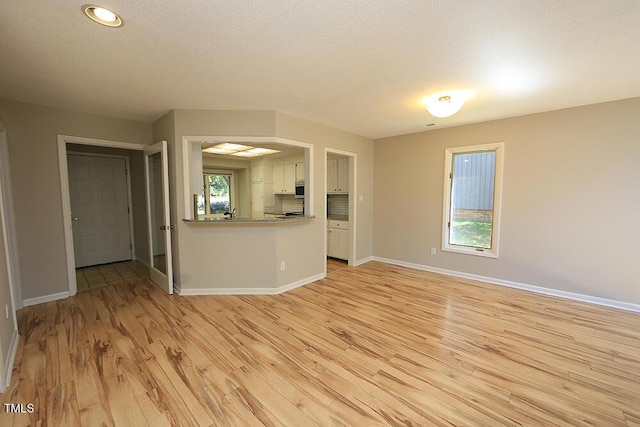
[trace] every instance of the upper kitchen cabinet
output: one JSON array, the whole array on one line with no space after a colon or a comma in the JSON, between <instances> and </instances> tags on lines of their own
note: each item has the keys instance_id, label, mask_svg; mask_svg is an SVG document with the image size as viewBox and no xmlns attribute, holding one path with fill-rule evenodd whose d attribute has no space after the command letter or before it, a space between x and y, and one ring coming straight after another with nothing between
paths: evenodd
<instances>
[{"instance_id":1,"label":"upper kitchen cabinet","mask_svg":"<svg viewBox=\"0 0 640 427\"><path fill-rule=\"evenodd\" d=\"M251 165L251 182L266 182L270 181L267 178L265 165L261 164L256 164L258 165Z\"/></svg>"},{"instance_id":2,"label":"upper kitchen cabinet","mask_svg":"<svg viewBox=\"0 0 640 427\"><path fill-rule=\"evenodd\" d=\"M303 162L299 162L295 163L295 175L296 173L295 180L298 181L304 181L305 179L305 163Z\"/></svg>"},{"instance_id":3,"label":"upper kitchen cabinet","mask_svg":"<svg viewBox=\"0 0 640 427\"><path fill-rule=\"evenodd\" d=\"M327 192L331 194L338 193L345 194L349 192L349 157L336 157L327 159Z\"/></svg>"},{"instance_id":4,"label":"upper kitchen cabinet","mask_svg":"<svg viewBox=\"0 0 640 427\"><path fill-rule=\"evenodd\" d=\"M294 163L289 163L285 164L273 165L273 194L295 194L296 166Z\"/></svg>"}]
</instances>

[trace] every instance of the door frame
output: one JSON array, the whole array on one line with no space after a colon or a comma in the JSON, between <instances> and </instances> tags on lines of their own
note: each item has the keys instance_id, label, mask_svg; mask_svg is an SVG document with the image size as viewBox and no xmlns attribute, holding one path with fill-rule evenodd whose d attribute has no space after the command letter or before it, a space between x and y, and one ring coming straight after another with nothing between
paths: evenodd
<instances>
[{"instance_id":1,"label":"door frame","mask_svg":"<svg viewBox=\"0 0 640 427\"><path fill-rule=\"evenodd\" d=\"M76 155L88 157L110 158L119 159L124 159L125 163L126 174L127 196L128 210L129 232L131 254L131 258L135 260L135 238L132 203L132 193L131 182L130 161L128 156L85 152L67 151L67 155ZM74 255L74 266L75 264L75 253Z\"/></svg>"},{"instance_id":2,"label":"door frame","mask_svg":"<svg viewBox=\"0 0 640 427\"><path fill-rule=\"evenodd\" d=\"M356 266L357 232L357 200L356 196L357 192L357 153L326 147L324 151L324 217L325 221L324 230L326 230L327 216L327 176L328 154L335 154L349 158L349 206L348 210L349 216L349 247L348 266ZM324 231L325 249L324 254L326 259L328 251L327 233ZM325 264L325 276L326 274L326 261Z\"/></svg>"},{"instance_id":3,"label":"door frame","mask_svg":"<svg viewBox=\"0 0 640 427\"><path fill-rule=\"evenodd\" d=\"M66 258L66 262L69 290L69 296L74 296L77 292L77 284L75 270L75 257L74 253L72 224L67 157L67 143L74 144L105 147L139 151L145 150L146 145L126 142L73 136L67 135L57 135L58 153L59 169L61 188L63 224Z\"/></svg>"},{"instance_id":4,"label":"door frame","mask_svg":"<svg viewBox=\"0 0 640 427\"><path fill-rule=\"evenodd\" d=\"M16 297L20 296L18 268L15 247L15 227L13 221L13 208L9 168L7 131L2 122L0 122L0 218L0 225L4 239L0 243L4 245L5 259L0 261L6 263L6 267L9 292L11 317L13 324L13 329L11 339L6 348L3 348L0 357L0 394L5 392L10 384L13 369L18 347L19 336L16 312L18 304ZM20 309L22 305L20 300Z\"/></svg>"},{"instance_id":5,"label":"door frame","mask_svg":"<svg viewBox=\"0 0 640 427\"><path fill-rule=\"evenodd\" d=\"M168 156L168 144L166 140L162 140L144 148L144 154L146 197L148 225L147 223L150 262L149 269L149 276L150 280L166 293L170 295L174 293L172 247L172 231L176 226L171 224L169 179ZM151 157L156 154L160 154L161 179L162 197L162 211L165 224L160 225L160 230L164 231L165 253L165 271L163 272L155 267L154 256L154 226L159 225L152 222L152 191L156 188L152 188L150 178L152 171L150 165Z\"/></svg>"},{"instance_id":6,"label":"door frame","mask_svg":"<svg viewBox=\"0 0 640 427\"><path fill-rule=\"evenodd\" d=\"M1 172L0 176L1 182L1 194L4 212L4 222L7 229L5 237L7 240L7 248L11 270L11 285L13 296L14 311L23 308L21 286L21 280L17 255L17 244L15 223L14 218L15 216L13 204L13 191L11 182L8 146L8 133L1 121L0 123L0 164Z\"/></svg>"}]
</instances>

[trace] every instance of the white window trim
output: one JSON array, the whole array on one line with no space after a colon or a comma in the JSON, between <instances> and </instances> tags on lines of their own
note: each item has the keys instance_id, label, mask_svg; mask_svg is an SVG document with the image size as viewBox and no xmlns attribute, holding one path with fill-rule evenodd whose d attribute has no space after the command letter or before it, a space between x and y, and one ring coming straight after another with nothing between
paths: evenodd
<instances>
[{"instance_id":1,"label":"white window trim","mask_svg":"<svg viewBox=\"0 0 640 427\"><path fill-rule=\"evenodd\" d=\"M444 181L443 202L442 251L472 255L491 258L498 258L499 252L499 242L503 174L504 154L504 142L468 146L446 148L445 153ZM453 164L453 155L456 154L470 152L480 152L483 151L496 151L494 191L493 217L492 234L492 248L488 249L483 249L452 244L449 243L449 227L451 207L451 176Z\"/></svg>"}]
</instances>

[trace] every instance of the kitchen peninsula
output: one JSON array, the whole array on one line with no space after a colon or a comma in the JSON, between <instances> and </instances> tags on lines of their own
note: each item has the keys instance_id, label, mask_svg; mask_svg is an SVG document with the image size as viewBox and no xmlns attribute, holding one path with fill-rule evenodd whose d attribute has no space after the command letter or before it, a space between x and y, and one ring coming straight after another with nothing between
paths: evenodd
<instances>
[{"instance_id":1,"label":"kitchen peninsula","mask_svg":"<svg viewBox=\"0 0 640 427\"><path fill-rule=\"evenodd\" d=\"M357 216L349 214L350 231L363 225L366 230L371 230L371 196L373 153L369 139L276 111L194 110L173 110L154 125L154 140L168 140L169 185L170 217L172 224L169 246L172 250L173 280L175 291L183 295L275 294L322 279L326 274L326 149L345 150L362 155L362 202ZM233 172L230 194L237 204L223 202L217 183L210 187L209 199L198 203L198 214L194 215L194 196L203 193L203 174L214 175L222 172ZM247 157L220 153L237 149L226 144L243 145L242 150L249 153L249 147L280 150L267 156ZM366 249L357 259L371 257L371 232L359 233L351 245ZM199 221L200 216L221 216L235 207L237 216L235 220ZM301 199L295 190L299 181L304 181L304 195ZM240 218L252 218L260 221L245 221Z\"/></svg>"},{"instance_id":2,"label":"kitchen peninsula","mask_svg":"<svg viewBox=\"0 0 640 427\"><path fill-rule=\"evenodd\" d=\"M277 294L325 277L323 258L316 255L316 249L324 250L324 235L318 232L325 221L314 213L313 146L309 143L277 137L200 136L183 137L181 171L184 186L177 186L178 199L185 201L176 212L181 219L177 229L179 265L179 281L174 281L176 290L183 295L261 294ZM303 181L306 190L300 198L295 194L295 183ZM232 155L222 151L239 150L243 156L235 155L239 160L231 159ZM212 180L214 175L222 175L222 179ZM253 150L260 155L248 156ZM202 201L203 186L207 193ZM194 195L198 196L198 203L194 203Z\"/></svg>"}]
</instances>

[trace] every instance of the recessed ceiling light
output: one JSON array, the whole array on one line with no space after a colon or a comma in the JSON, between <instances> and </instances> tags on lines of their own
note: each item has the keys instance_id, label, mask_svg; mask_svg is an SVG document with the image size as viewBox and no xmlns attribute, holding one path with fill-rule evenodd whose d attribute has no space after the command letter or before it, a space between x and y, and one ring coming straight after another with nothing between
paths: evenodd
<instances>
[{"instance_id":1,"label":"recessed ceiling light","mask_svg":"<svg viewBox=\"0 0 640 427\"><path fill-rule=\"evenodd\" d=\"M118 15L111 11L105 8L95 5L87 4L82 6L82 10L83 10L87 17L100 24L111 27L119 27L123 25L123 21Z\"/></svg>"}]
</instances>

